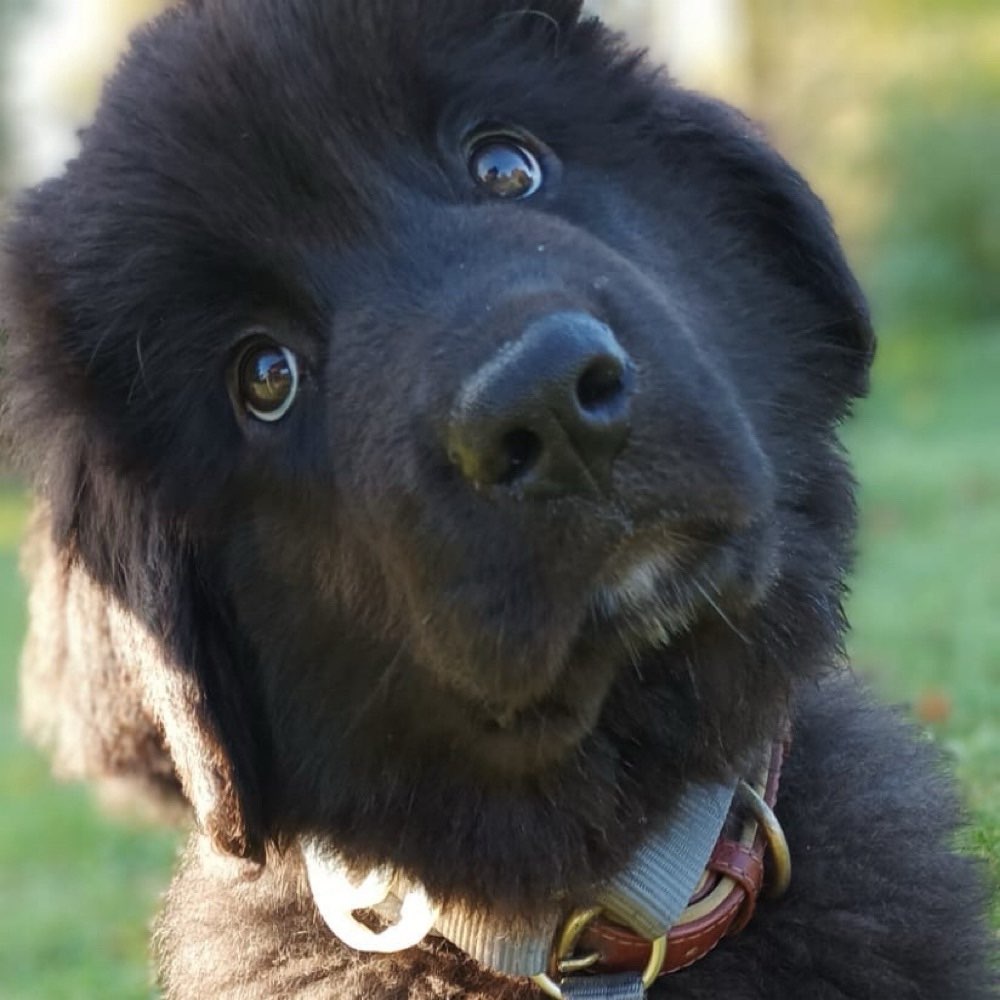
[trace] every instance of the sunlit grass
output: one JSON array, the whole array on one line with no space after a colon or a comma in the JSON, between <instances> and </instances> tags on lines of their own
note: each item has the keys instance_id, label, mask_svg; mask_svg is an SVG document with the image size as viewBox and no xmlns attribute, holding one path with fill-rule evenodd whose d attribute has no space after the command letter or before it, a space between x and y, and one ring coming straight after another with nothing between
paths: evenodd
<instances>
[{"instance_id":1,"label":"sunlit grass","mask_svg":"<svg viewBox=\"0 0 1000 1000\"><path fill-rule=\"evenodd\" d=\"M26 508L20 492L11 487L4 488L0 480L0 551L7 552L14 548L23 531L26 514Z\"/></svg>"},{"instance_id":2,"label":"sunlit grass","mask_svg":"<svg viewBox=\"0 0 1000 1000\"><path fill-rule=\"evenodd\" d=\"M967 842L991 861L995 878L1000 879L1000 402L1000 331L956 332L953 339L886 336L876 375L877 391L847 435L862 484L863 529L860 546L861 557L850 608L855 629L852 644L854 659L888 697L907 701L949 750L977 825ZM1000 927L1000 900L994 912Z\"/></svg>"},{"instance_id":3,"label":"sunlit grass","mask_svg":"<svg viewBox=\"0 0 1000 1000\"><path fill-rule=\"evenodd\" d=\"M0 791L0 985L3 1000L59 1000L63 998L131 1000L152 995L146 955L149 923L175 854L175 835L161 830L140 829L103 817L86 789L55 786L41 757L25 748L18 739L16 719L16 663L24 622L24 592L16 570L16 541L26 511L21 497L10 489L0 493Z\"/></svg>"}]
</instances>

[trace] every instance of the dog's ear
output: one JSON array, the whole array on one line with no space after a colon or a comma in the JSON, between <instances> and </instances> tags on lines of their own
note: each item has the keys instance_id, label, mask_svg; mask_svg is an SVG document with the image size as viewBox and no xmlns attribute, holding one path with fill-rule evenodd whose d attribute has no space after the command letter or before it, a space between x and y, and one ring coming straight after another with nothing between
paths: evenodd
<instances>
[{"instance_id":1,"label":"dog's ear","mask_svg":"<svg viewBox=\"0 0 1000 1000\"><path fill-rule=\"evenodd\" d=\"M252 759L252 747L246 744L245 707L235 701L240 692L228 689L229 676L204 663L200 672L177 659L178 649L153 633L135 613L114 598L107 598L108 637L115 659L137 677L145 710L161 729L186 796L193 805L199 825L221 852L260 863L264 862L264 838L261 830ZM200 650L192 654L196 657L211 655Z\"/></svg>"},{"instance_id":2,"label":"dog's ear","mask_svg":"<svg viewBox=\"0 0 1000 1000\"><path fill-rule=\"evenodd\" d=\"M21 659L21 718L26 735L49 754L54 773L62 779L92 781L107 803L172 820L185 807L173 764L165 745L162 729L148 710L135 663L122 657L112 634L111 603L80 566L61 555L53 542L51 520L45 505L38 504L32 515L22 547L22 570L29 584L29 621Z\"/></svg>"},{"instance_id":3,"label":"dog's ear","mask_svg":"<svg viewBox=\"0 0 1000 1000\"><path fill-rule=\"evenodd\" d=\"M156 605L132 607L109 587L98 582L74 548L61 543L43 504L34 519L23 559L30 582L29 629L22 659L22 713L27 733L52 754L55 772L64 778L118 779L155 797L157 805L163 805L178 781L202 828L219 850L248 860L263 861L263 844L245 706L228 673L228 652L191 620L190 609L176 607L166 622ZM177 605L176 584L160 576L161 596L171 605ZM152 574L161 575L163 564L150 567ZM174 627L184 630L183 637L169 634Z\"/></svg>"},{"instance_id":4,"label":"dog's ear","mask_svg":"<svg viewBox=\"0 0 1000 1000\"><path fill-rule=\"evenodd\" d=\"M40 188L27 214L7 232L0 273L0 439L32 483L43 507L29 559L32 619L25 658L25 721L61 761L86 756L65 769L73 774L126 774L130 768L162 768L162 755L140 751L136 741L152 740L166 749L201 826L221 851L262 862L264 841L249 699L203 549L186 532L182 518L166 509L142 464L119 440L106 386L94 383L86 359L101 350L99 340L89 344L77 317L93 310L86 284L48 254L46 237L56 241L49 212L57 207L58 181L50 197Z\"/></svg>"},{"instance_id":5,"label":"dog's ear","mask_svg":"<svg viewBox=\"0 0 1000 1000\"><path fill-rule=\"evenodd\" d=\"M825 353L808 368L827 373L834 411L838 417L851 399L866 395L876 344L870 312L865 297L848 264L827 209L805 180L769 143L759 126L732 107L703 95L673 87L663 87L659 107L670 142L664 153L674 161L682 161L681 169L698 178L700 188L714 191L710 210L718 221L728 226L741 254L757 260L804 292L803 301L814 303L819 323L804 323L802 341L809 340L813 348ZM804 342L795 346L809 350Z\"/></svg>"}]
</instances>

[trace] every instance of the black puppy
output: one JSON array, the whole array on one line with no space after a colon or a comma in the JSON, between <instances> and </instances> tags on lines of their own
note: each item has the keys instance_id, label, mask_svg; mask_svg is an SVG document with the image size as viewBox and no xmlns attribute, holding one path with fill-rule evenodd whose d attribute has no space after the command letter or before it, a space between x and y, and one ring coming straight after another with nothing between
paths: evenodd
<instances>
[{"instance_id":1,"label":"black puppy","mask_svg":"<svg viewBox=\"0 0 1000 1000\"><path fill-rule=\"evenodd\" d=\"M712 952L651 991L676 998L882 997L969 1000L987 996L986 935L974 866L948 852L955 806L928 747L865 697L841 666L842 596L854 529L853 483L834 431L865 386L874 343L865 306L822 207L799 176L733 110L677 87L566 0L294 0L190 0L138 34L66 174L22 197L6 240L5 425L46 503L65 600L85 589L105 602L104 636L137 707L161 735L201 823L159 929L161 973L169 996L534 996L524 961L487 961L497 941L529 941L596 899L662 834L681 849L720 833L736 780L755 775L772 744L794 729L777 803L795 866L790 890ZM436 927L418 947L385 957L352 951L336 938L365 932L333 918L381 901L350 892L361 874L386 867L406 901L423 900ZM638 972L602 953L598 975L552 972L546 988L570 996L641 996ZM484 927L467 958L446 928L478 919ZM698 795L722 812L677 832ZM604 916L641 929L630 896ZM698 851L678 877L692 888L708 858ZM657 887L675 875L665 861L649 876Z\"/></svg>"}]
</instances>

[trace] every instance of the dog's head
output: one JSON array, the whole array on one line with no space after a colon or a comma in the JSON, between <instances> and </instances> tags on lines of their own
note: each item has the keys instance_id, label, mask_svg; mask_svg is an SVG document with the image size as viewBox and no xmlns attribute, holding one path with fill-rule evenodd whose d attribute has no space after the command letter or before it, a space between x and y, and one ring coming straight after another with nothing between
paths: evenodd
<instances>
[{"instance_id":1,"label":"dog's head","mask_svg":"<svg viewBox=\"0 0 1000 1000\"><path fill-rule=\"evenodd\" d=\"M853 524L852 484L833 431L864 386L873 343L865 307L820 202L741 115L673 85L569 0L330 0L205 0L184 5L138 34L66 174L25 195L6 238L6 427L52 509L56 542L156 644L163 723L189 790L210 771L200 818L227 849L253 855L265 840L321 832L359 863L393 862L432 890L518 908L583 885L616 866L685 784L738 770L772 732L794 683L830 662L841 629L840 599Z\"/></svg>"}]
</instances>

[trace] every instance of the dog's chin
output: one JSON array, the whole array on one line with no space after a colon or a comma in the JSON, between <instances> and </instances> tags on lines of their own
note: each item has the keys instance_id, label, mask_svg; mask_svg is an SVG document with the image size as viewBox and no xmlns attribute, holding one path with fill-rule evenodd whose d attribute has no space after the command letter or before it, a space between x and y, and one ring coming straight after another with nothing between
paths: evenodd
<instances>
[{"instance_id":1,"label":"dog's chin","mask_svg":"<svg viewBox=\"0 0 1000 1000\"><path fill-rule=\"evenodd\" d=\"M666 650L705 621L719 620L738 632L738 620L765 596L773 577L772 562L763 555L770 548L758 539L751 545L719 547L700 563L696 572L679 573L675 561L657 553L636 561L591 594L586 622L548 688L526 703L519 700L506 705L461 696L452 717L457 724L453 745L472 768L506 779L528 778L565 764L600 727L601 714L612 688L625 671L642 674L646 660L654 654L660 670Z\"/></svg>"},{"instance_id":2,"label":"dog's chin","mask_svg":"<svg viewBox=\"0 0 1000 1000\"><path fill-rule=\"evenodd\" d=\"M476 696L466 687L443 689L434 684L435 690L427 693L427 705L413 704L417 717L410 716L424 744L444 746L451 764L485 778L514 782L547 772L568 760L597 728L601 713L624 658L624 650L614 635L610 634L581 634L545 689L529 699L513 698L508 701Z\"/></svg>"},{"instance_id":3,"label":"dog's chin","mask_svg":"<svg viewBox=\"0 0 1000 1000\"><path fill-rule=\"evenodd\" d=\"M481 717L471 751L479 765L497 777L526 778L546 771L561 764L571 757L596 727L610 683L596 683L591 691L581 693L572 702L560 697L544 699L505 718Z\"/></svg>"},{"instance_id":4,"label":"dog's chin","mask_svg":"<svg viewBox=\"0 0 1000 1000\"><path fill-rule=\"evenodd\" d=\"M571 763L587 741L598 733L603 709L613 687L625 671L636 671L643 656L667 644L673 635L662 618L644 627L619 615L613 619L595 615L587 623L547 691L525 704L506 706L463 698L457 712L449 713L456 726L452 745L461 766L473 769L478 775L508 782L528 781ZM670 620L679 623L680 615L670 616Z\"/></svg>"}]
</instances>

